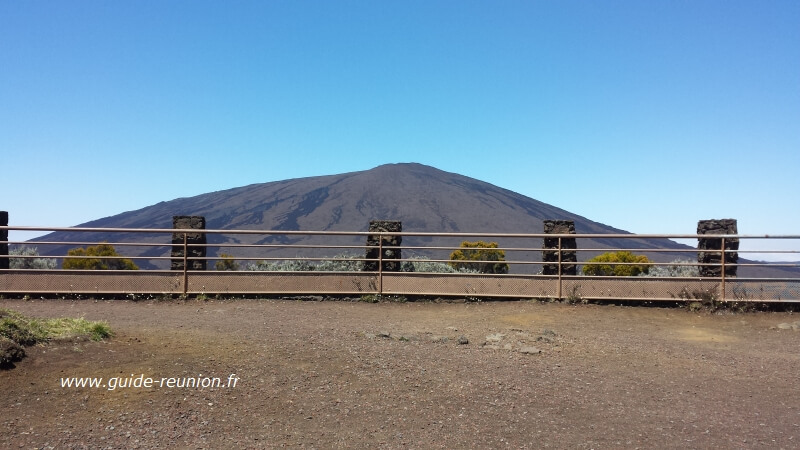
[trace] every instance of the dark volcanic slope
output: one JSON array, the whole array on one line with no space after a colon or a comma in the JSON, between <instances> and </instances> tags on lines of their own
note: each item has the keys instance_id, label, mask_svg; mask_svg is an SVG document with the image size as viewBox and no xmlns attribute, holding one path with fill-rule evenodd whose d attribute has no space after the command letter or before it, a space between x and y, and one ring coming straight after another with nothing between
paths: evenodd
<instances>
[{"instance_id":1,"label":"dark volcanic slope","mask_svg":"<svg viewBox=\"0 0 800 450\"><path fill-rule=\"evenodd\" d=\"M345 231L366 230L368 221L374 219L395 219L403 221L404 231L428 231L542 233L541 219L574 219L578 233L624 233L624 231L591 221L575 214L478 180L415 163L383 165L370 170L336 175L302 178L252 185L159 203L155 205L86 223L80 226L96 227L170 228L173 215L205 215L208 229L317 230L338 230Z\"/></svg>"},{"instance_id":2,"label":"dark volcanic slope","mask_svg":"<svg viewBox=\"0 0 800 450\"><path fill-rule=\"evenodd\" d=\"M574 219L578 233L625 233L619 230L485 182L420 164L384 164L371 170L334 175L295 179L252 185L159 203L148 207L82 224L87 227L152 228L171 228L172 215L201 215L206 217L208 229L305 230L366 231L369 221L375 219L402 220L404 231L451 232L542 233L542 219ZM657 247L686 248L671 241L638 239L619 242L602 241L591 246L604 247L611 245L645 249ZM135 239L164 241L164 236L108 236L99 234L81 234L80 240L123 242ZM249 243L268 242L261 237L239 235L212 236L208 241L221 244L233 242ZM75 240L75 233L54 233L38 239L48 241ZM139 253L151 255L165 254L166 248ZM136 257L136 247L128 247L125 253ZM65 249L48 249L49 254L65 253ZM283 241L308 242L299 237ZM501 242L501 247L514 244ZM541 255L530 254L531 259Z\"/></svg>"}]
</instances>

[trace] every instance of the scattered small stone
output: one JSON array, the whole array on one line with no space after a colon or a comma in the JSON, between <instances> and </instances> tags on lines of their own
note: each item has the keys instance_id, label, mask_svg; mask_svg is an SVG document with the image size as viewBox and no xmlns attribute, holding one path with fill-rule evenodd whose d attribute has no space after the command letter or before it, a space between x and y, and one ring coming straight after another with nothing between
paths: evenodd
<instances>
[{"instance_id":1,"label":"scattered small stone","mask_svg":"<svg viewBox=\"0 0 800 450\"><path fill-rule=\"evenodd\" d=\"M541 350L536 347L530 346L525 346L527 347L522 347L519 351L524 354L540 354Z\"/></svg>"},{"instance_id":2,"label":"scattered small stone","mask_svg":"<svg viewBox=\"0 0 800 450\"><path fill-rule=\"evenodd\" d=\"M543 329L541 333L536 339L536 341L540 342L549 343L553 343L555 340L556 334L553 330L547 329Z\"/></svg>"},{"instance_id":3,"label":"scattered small stone","mask_svg":"<svg viewBox=\"0 0 800 450\"><path fill-rule=\"evenodd\" d=\"M390 338L391 336L392 335L388 332L384 331L379 331L377 334L378 337L385 338Z\"/></svg>"},{"instance_id":4,"label":"scattered small stone","mask_svg":"<svg viewBox=\"0 0 800 450\"><path fill-rule=\"evenodd\" d=\"M457 343L460 345L465 345L469 344L469 340L466 336L462 335L458 337Z\"/></svg>"},{"instance_id":5,"label":"scattered small stone","mask_svg":"<svg viewBox=\"0 0 800 450\"><path fill-rule=\"evenodd\" d=\"M487 342L494 343L500 342L505 336L504 334L498 333L492 333L494 334L487 335L486 340Z\"/></svg>"}]
</instances>

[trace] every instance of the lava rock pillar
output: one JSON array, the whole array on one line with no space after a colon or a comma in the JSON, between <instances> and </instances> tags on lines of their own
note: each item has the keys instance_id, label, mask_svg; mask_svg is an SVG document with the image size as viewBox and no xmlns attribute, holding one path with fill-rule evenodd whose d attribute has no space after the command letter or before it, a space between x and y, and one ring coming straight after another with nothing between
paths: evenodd
<instances>
[{"instance_id":1,"label":"lava rock pillar","mask_svg":"<svg viewBox=\"0 0 800 450\"><path fill-rule=\"evenodd\" d=\"M577 275L577 254L575 250L577 247L575 238L567 238L561 237L561 275ZM543 265L542 273L545 275L558 275L559 265L558 266L559 257L558 253L559 243L559 237L552 238L546 237L543 243L542 260L546 263L552 263ZM574 221L566 220L543 220L544 234L576 234Z\"/></svg>"},{"instance_id":2,"label":"lava rock pillar","mask_svg":"<svg viewBox=\"0 0 800 450\"><path fill-rule=\"evenodd\" d=\"M188 270L206 270L206 260L197 258L205 258L206 254L206 234L201 232L186 234L186 240L188 255L184 255L184 233L177 232L172 234L171 270L184 270L184 256L188 263ZM173 216L173 229L196 229L200 230L205 229L206 225L204 216Z\"/></svg>"},{"instance_id":3,"label":"lava rock pillar","mask_svg":"<svg viewBox=\"0 0 800 450\"><path fill-rule=\"evenodd\" d=\"M399 272L401 269L401 251L400 246L402 242L402 236L398 235L376 234L369 234L367 237L366 261L364 261L364 271L378 271L378 259L382 259L382 271L393 272ZM374 233L397 233L402 232L402 221L372 220L369 224L369 232ZM397 247L399 248L387 248L388 247Z\"/></svg>"},{"instance_id":4,"label":"lava rock pillar","mask_svg":"<svg viewBox=\"0 0 800 450\"><path fill-rule=\"evenodd\" d=\"M722 244L722 238L703 237L698 239L698 260L701 277L722 277L722 260L721 256ZM738 235L737 219L732 219L698 220L697 235ZM725 277L735 277L737 273L738 254L739 244L739 238L725 238Z\"/></svg>"}]
</instances>

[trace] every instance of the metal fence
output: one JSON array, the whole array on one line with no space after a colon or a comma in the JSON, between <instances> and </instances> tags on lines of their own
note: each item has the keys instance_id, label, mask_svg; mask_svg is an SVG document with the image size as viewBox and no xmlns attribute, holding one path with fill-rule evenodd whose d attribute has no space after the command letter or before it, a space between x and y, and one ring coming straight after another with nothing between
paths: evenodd
<instances>
[{"instance_id":1,"label":"metal fence","mask_svg":"<svg viewBox=\"0 0 800 450\"><path fill-rule=\"evenodd\" d=\"M782 241L796 247L800 240L800 235L774 236L720 235L720 256L734 251L724 250L726 238L758 244L736 252L740 258L734 265L719 257L720 276L706 278L697 274L699 249L677 244L674 240L699 239L704 235L564 234L438 233L405 232L399 233L319 231L88 228L0 227L0 231L57 232L68 240L5 241L9 248L10 269L0 270L0 295L78 294L293 295L380 295L485 298L490 297L589 300L800 302L800 262L767 263L748 259L748 255L800 260L800 251L767 249ZM509 270L501 274L452 270L450 254L460 248L460 241L496 241ZM649 256L650 276L588 276L582 270L599 253L625 251ZM140 270L62 270L63 261L81 258L131 259ZM378 239L378 258L367 258L367 235L402 236L404 245L382 247L384 239ZM92 257L71 255L68 249L93 246L103 243L114 247L119 256ZM557 262L542 262L544 239L558 239ZM200 232L209 237L207 244L173 244L175 234L185 236ZM402 271L386 271L385 249L403 257L392 260ZM577 249L560 248L562 239L577 239ZM190 246L204 247L206 257L191 257ZM207 270L192 270L191 260L207 261ZM22 247L37 247L38 254L14 254ZM566 262L560 257L568 252L577 252L577 261ZM545 264L556 264L556 273L544 275L542 269ZM738 276L725 275L733 265L738 269ZM363 270L364 263L372 261L376 270ZM576 275L567 274L566 266L577 266ZM634 265L638 263L606 263L612 266ZM180 270L168 269L177 260ZM115 237L101 241L88 237ZM662 242L663 246L642 243Z\"/></svg>"}]
</instances>

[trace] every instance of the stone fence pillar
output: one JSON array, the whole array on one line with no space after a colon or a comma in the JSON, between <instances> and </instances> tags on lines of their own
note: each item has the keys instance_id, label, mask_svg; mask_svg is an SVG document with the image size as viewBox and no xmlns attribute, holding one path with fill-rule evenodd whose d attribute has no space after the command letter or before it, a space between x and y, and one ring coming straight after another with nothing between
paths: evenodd
<instances>
[{"instance_id":1,"label":"stone fence pillar","mask_svg":"<svg viewBox=\"0 0 800 450\"><path fill-rule=\"evenodd\" d=\"M0 270L5 270L9 269L9 260L8 256L9 252L8 239L8 230L0 230ZM0 226L8 226L8 211L0 211Z\"/></svg>"},{"instance_id":2,"label":"stone fence pillar","mask_svg":"<svg viewBox=\"0 0 800 450\"><path fill-rule=\"evenodd\" d=\"M396 235L383 235L383 240L379 234L371 234L367 236L366 259L375 259L371 261L364 261L364 271L378 271L378 257L382 258L382 271L393 272L399 272L401 269L401 262L399 261L402 257L400 248L385 248L388 247L399 247L402 242L402 236ZM401 221L373 220L369 222L369 232L402 232L402 225ZM383 255L380 254L381 247L382 245Z\"/></svg>"},{"instance_id":3,"label":"stone fence pillar","mask_svg":"<svg viewBox=\"0 0 800 450\"><path fill-rule=\"evenodd\" d=\"M577 275L577 255L575 250L577 247L575 238L561 238L561 275ZM545 275L558 275L558 266L559 256L557 250L559 246L559 238L544 238L542 256L543 262L555 264L544 264L541 272ZM543 220L544 234L576 234L574 221L568 220ZM565 263L574 263L572 264L563 264Z\"/></svg>"},{"instance_id":4,"label":"stone fence pillar","mask_svg":"<svg viewBox=\"0 0 800 450\"><path fill-rule=\"evenodd\" d=\"M189 233L186 235L188 252L187 258L189 266L187 270L206 270L206 259L197 259L206 257L206 234L201 232L196 233ZM173 233L172 239L171 264L171 270L184 270L184 233ZM202 216L173 216L173 229L205 229L205 218Z\"/></svg>"},{"instance_id":5,"label":"stone fence pillar","mask_svg":"<svg viewBox=\"0 0 800 450\"><path fill-rule=\"evenodd\" d=\"M722 273L721 260L722 238L704 238L698 238L698 259L700 274L703 277L721 277ZM697 232L698 235L734 235L738 234L737 220L733 219L720 219L718 220L704 220L698 221ZM738 254L739 242L738 238L727 238L725 241L725 259L725 277L735 277L737 273Z\"/></svg>"}]
</instances>

